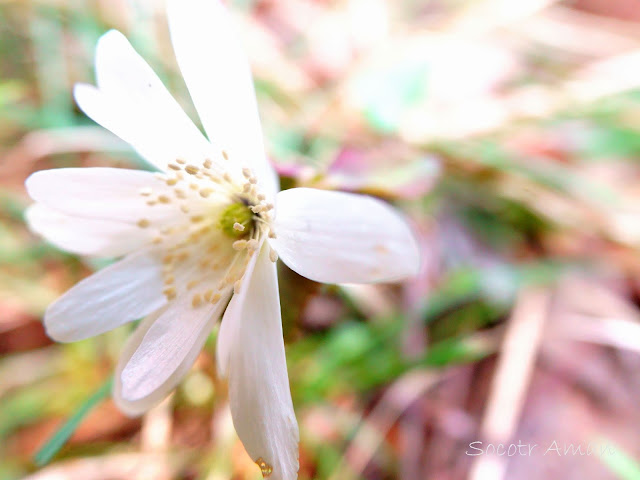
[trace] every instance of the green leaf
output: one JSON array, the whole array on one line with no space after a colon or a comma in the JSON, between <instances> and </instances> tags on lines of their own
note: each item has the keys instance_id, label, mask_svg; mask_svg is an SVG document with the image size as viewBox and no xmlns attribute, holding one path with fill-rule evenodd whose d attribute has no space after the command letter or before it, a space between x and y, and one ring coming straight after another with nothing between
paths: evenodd
<instances>
[{"instance_id":1,"label":"green leaf","mask_svg":"<svg viewBox=\"0 0 640 480\"><path fill-rule=\"evenodd\" d=\"M109 378L95 393L84 402L80 407L59 429L34 456L34 460L37 466L41 467L47 464L58 452L64 445L81 423L90 411L110 394L112 386L113 379Z\"/></svg>"}]
</instances>

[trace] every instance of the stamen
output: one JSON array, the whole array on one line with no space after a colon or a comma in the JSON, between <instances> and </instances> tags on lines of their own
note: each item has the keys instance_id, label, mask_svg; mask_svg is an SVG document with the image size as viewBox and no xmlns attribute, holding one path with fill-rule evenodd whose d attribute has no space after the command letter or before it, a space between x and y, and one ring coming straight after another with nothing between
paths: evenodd
<instances>
[{"instance_id":1,"label":"stamen","mask_svg":"<svg viewBox=\"0 0 640 480\"><path fill-rule=\"evenodd\" d=\"M247 248L249 252L254 252L258 249L259 243L257 239L252 239L247 242Z\"/></svg>"},{"instance_id":2,"label":"stamen","mask_svg":"<svg viewBox=\"0 0 640 480\"><path fill-rule=\"evenodd\" d=\"M195 294L192 298L192 306L195 308L199 307L202 303L202 298L200 294Z\"/></svg>"},{"instance_id":3,"label":"stamen","mask_svg":"<svg viewBox=\"0 0 640 480\"><path fill-rule=\"evenodd\" d=\"M163 294L167 297L168 300L171 300L175 298L176 296L176 289L173 287L168 287L163 290Z\"/></svg>"},{"instance_id":4,"label":"stamen","mask_svg":"<svg viewBox=\"0 0 640 480\"><path fill-rule=\"evenodd\" d=\"M246 248L248 243L246 240L236 240L232 245L233 249L240 251Z\"/></svg>"}]
</instances>

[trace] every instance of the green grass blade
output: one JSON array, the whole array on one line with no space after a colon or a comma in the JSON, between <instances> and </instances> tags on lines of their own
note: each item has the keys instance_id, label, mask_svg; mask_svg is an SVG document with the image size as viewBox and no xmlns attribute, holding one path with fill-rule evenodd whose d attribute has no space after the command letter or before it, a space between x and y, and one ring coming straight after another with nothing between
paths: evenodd
<instances>
[{"instance_id":1,"label":"green grass blade","mask_svg":"<svg viewBox=\"0 0 640 480\"><path fill-rule=\"evenodd\" d=\"M640 480L640 463L618 446L607 440L603 440L601 443L610 447L612 453L606 454L601 454L599 457L602 462L621 480Z\"/></svg>"},{"instance_id":2,"label":"green grass blade","mask_svg":"<svg viewBox=\"0 0 640 480\"><path fill-rule=\"evenodd\" d=\"M34 460L37 466L44 466L53 458L64 445L87 415L92 409L110 394L112 386L112 378L109 378L96 392L83 403L80 407L58 430L35 455Z\"/></svg>"}]
</instances>

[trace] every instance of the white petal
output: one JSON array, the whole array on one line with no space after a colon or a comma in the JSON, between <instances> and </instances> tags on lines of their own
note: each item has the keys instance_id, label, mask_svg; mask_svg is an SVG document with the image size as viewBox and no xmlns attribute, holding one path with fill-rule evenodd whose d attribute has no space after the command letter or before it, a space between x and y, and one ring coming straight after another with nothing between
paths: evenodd
<instances>
[{"instance_id":1,"label":"white petal","mask_svg":"<svg viewBox=\"0 0 640 480\"><path fill-rule=\"evenodd\" d=\"M232 349L236 341L238 330L242 324L234 319L240 316L247 294L249 280L253 274L258 256L254 254L250 259L245 270L240 290L237 294L234 294L226 310L218 333L216 353L216 361L218 374L222 379L228 376L228 365ZM225 319L231 319L226 322ZM261 243L260 248L264 245Z\"/></svg>"},{"instance_id":2,"label":"white petal","mask_svg":"<svg viewBox=\"0 0 640 480\"><path fill-rule=\"evenodd\" d=\"M76 101L81 109L91 118L133 146L147 161L164 170L169 162L179 158L183 158L198 161L211 156L212 149L209 143L172 97L150 67L137 53L121 33L113 30L100 37L96 50L96 73L98 88L87 85L77 85L74 91Z\"/></svg>"},{"instance_id":3,"label":"white petal","mask_svg":"<svg viewBox=\"0 0 640 480\"><path fill-rule=\"evenodd\" d=\"M328 283L366 283L386 281L391 282L416 274L419 268L420 256L416 241L406 223L397 212L384 202L367 196L305 188L295 188L278 193L277 199L277 214L274 225L277 238L269 240L280 257L291 269L312 280Z\"/></svg>"},{"instance_id":4,"label":"white petal","mask_svg":"<svg viewBox=\"0 0 640 480\"><path fill-rule=\"evenodd\" d=\"M247 272L248 285L232 299L223 320L223 326L232 324L234 333L225 337L224 341L228 342L228 373L230 405L235 428L247 452L256 463L264 462L272 471L269 480L292 480L297 477L298 465L298 448L299 434L292 403L288 380L282 331L276 267L268 258L268 248L265 244L252 272Z\"/></svg>"},{"instance_id":5,"label":"white petal","mask_svg":"<svg viewBox=\"0 0 640 480\"><path fill-rule=\"evenodd\" d=\"M44 317L44 323L48 335L56 341L67 342L77 341L103 333L130 321L138 319L147 315L163 306L165 299L162 293L163 282L161 274L161 262L153 252L144 250L132 254L81 281L48 307Z\"/></svg>"},{"instance_id":6,"label":"white petal","mask_svg":"<svg viewBox=\"0 0 640 480\"><path fill-rule=\"evenodd\" d=\"M118 257L138 249L151 241L151 231L124 223L68 216L41 204L36 203L28 208L24 214L30 229L42 236L49 242L61 249L81 255L107 257Z\"/></svg>"},{"instance_id":7,"label":"white petal","mask_svg":"<svg viewBox=\"0 0 640 480\"><path fill-rule=\"evenodd\" d=\"M62 168L35 172L25 182L28 193L36 201L67 215L119 222L135 225L140 219L146 219L152 222L165 222L170 220L177 211L177 205L173 204L150 207L146 204L146 198L140 195L141 190L152 187L159 193L172 194L166 185L155 178L153 173L143 171L113 168Z\"/></svg>"},{"instance_id":8,"label":"white petal","mask_svg":"<svg viewBox=\"0 0 640 480\"><path fill-rule=\"evenodd\" d=\"M224 298L214 305L207 303L196 308L191 306L191 296L183 295L170 303L146 331L137 348L119 374L120 389L119 394L123 401L132 405L145 403L145 399L154 398L158 390L166 388L170 382L179 380L174 375L187 364L192 363L207 337L215 323L219 318L225 306Z\"/></svg>"},{"instance_id":9,"label":"white petal","mask_svg":"<svg viewBox=\"0 0 640 480\"><path fill-rule=\"evenodd\" d=\"M168 14L172 41L177 60L196 108L211 142L227 151L232 161L253 169L266 193L273 196L277 190L277 177L265 155L261 129L251 72L232 18L219 0L170 0Z\"/></svg>"},{"instance_id":10,"label":"white petal","mask_svg":"<svg viewBox=\"0 0 640 480\"><path fill-rule=\"evenodd\" d=\"M162 384L143 398L133 401L125 399L122 394L122 383L121 378L122 372L140 346L143 339L153 324L167 309L163 308L147 317L143 320L128 340L123 349L115 373L113 395L114 402L122 412L130 416L140 415L160 402L173 390L188 372L202 349L207 338L207 334L201 335L193 344L184 359Z\"/></svg>"}]
</instances>

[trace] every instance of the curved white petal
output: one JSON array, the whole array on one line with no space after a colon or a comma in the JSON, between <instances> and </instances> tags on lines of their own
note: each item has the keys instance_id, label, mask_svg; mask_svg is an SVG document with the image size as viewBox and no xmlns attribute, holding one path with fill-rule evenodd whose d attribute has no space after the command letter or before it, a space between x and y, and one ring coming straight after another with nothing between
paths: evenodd
<instances>
[{"instance_id":1,"label":"curved white petal","mask_svg":"<svg viewBox=\"0 0 640 480\"><path fill-rule=\"evenodd\" d=\"M259 256L254 254L249 260L242 281L240 291L232 296L231 300L223 317L217 338L216 357L216 362L218 374L221 378L227 377L229 360L232 349L235 344L240 324L240 322L233 320L239 317L247 296L248 284L253 274L257 260ZM231 319L226 322L225 319ZM262 249L263 242L260 246Z\"/></svg>"},{"instance_id":2,"label":"curved white petal","mask_svg":"<svg viewBox=\"0 0 640 480\"><path fill-rule=\"evenodd\" d=\"M164 305L165 299L162 293L163 282L161 274L161 261L154 252L144 250L132 254L85 279L74 286L56 301L47 308L44 317L44 324L48 335L56 341L65 342L77 341L103 333L126 323L148 315Z\"/></svg>"},{"instance_id":3,"label":"curved white petal","mask_svg":"<svg viewBox=\"0 0 640 480\"><path fill-rule=\"evenodd\" d=\"M250 68L246 58L233 20L219 0L170 0L168 14L171 36L178 63L194 103L210 140L228 153L231 160L254 170L260 184L268 195L273 196L277 191L277 177L265 155L260 122Z\"/></svg>"},{"instance_id":4,"label":"curved white petal","mask_svg":"<svg viewBox=\"0 0 640 480\"><path fill-rule=\"evenodd\" d=\"M128 340L121 353L115 373L113 392L113 398L115 403L122 412L130 416L139 416L163 400L178 384L188 372L202 349L207 338L210 328L204 330L192 345L182 361L163 383L144 397L133 401L125 399L122 394L123 385L121 379L122 372L140 346L143 339L155 321L165 312L166 307L145 318ZM216 318L212 316L212 326Z\"/></svg>"},{"instance_id":5,"label":"curved white petal","mask_svg":"<svg viewBox=\"0 0 640 480\"><path fill-rule=\"evenodd\" d=\"M138 249L152 241L151 231L124 223L105 220L98 220L69 216L41 204L37 203L30 206L25 213L25 218L31 230L45 238L50 243L61 249L81 255L108 257L118 257Z\"/></svg>"},{"instance_id":6,"label":"curved white petal","mask_svg":"<svg viewBox=\"0 0 640 480\"><path fill-rule=\"evenodd\" d=\"M328 283L352 283L391 282L416 274L419 268L420 256L416 241L406 223L397 212L384 202L368 196L306 188L295 188L281 192L277 196L277 214L274 225L277 238L269 240L281 259L294 271L312 280Z\"/></svg>"},{"instance_id":7,"label":"curved white petal","mask_svg":"<svg viewBox=\"0 0 640 480\"><path fill-rule=\"evenodd\" d=\"M169 162L179 158L189 159L199 161L211 156L212 149L210 144L170 94L153 71L119 31L111 30L101 37L96 48L96 66L97 88L81 84L75 86L74 95L79 106L89 117L127 142L145 159L159 168L165 170Z\"/></svg>"},{"instance_id":8,"label":"curved white petal","mask_svg":"<svg viewBox=\"0 0 640 480\"><path fill-rule=\"evenodd\" d=\"M114 168L99 168L62 168L35 172L25 182L28 193L34 200L67 215L90 219L120 222L135 225L140 219L146 219L152 222L165 222L179 211L176 204L148 206L145 198L139 193L144 189L151 188L160 193L172 194L167 186L156 178L152 172Z\"/></svg>"},{"instance_id":9,"label":"curved white petal","mask_svg":"<svg viewBox=\"0 0 640 480\"><path fill-rule=\"evenodd\" d=\"M298 447L299 435L290 393L283 340L276 268L274 263L269 260L268 249L265 243L255 265L253 272L247 271L246 277L248 284L239 294L234 296L224 316L218 343L218 348L224 345L226 352L217 358L226 357L224 368L228 374L230 404L234 426L248 454L267 473L272 469L269 480L292 480L297 477L298 465ZM226 333L221 332L226 327Z\"/></svg>"},{"instance_id":10,"label":"curved white petal","mask_svg":"<svg viewBox=\"0 0 640 480\"><path fill-rule=\"evenodd\" d=\"M159 390L164 390L172 382L177 382L181 376L180 371L192 363L215 323L219 318L225 306L225 301L220 301L214 305L207 303L196 308L191 305L191 295L183 295L170 303L144 333L142 339L133 341L138 345L134 352L130 355L126 364L118 373L117 383L120 382L118 393L123 405L145 405L148 401L155 400Z\"/></svg>"}]
</instances>

